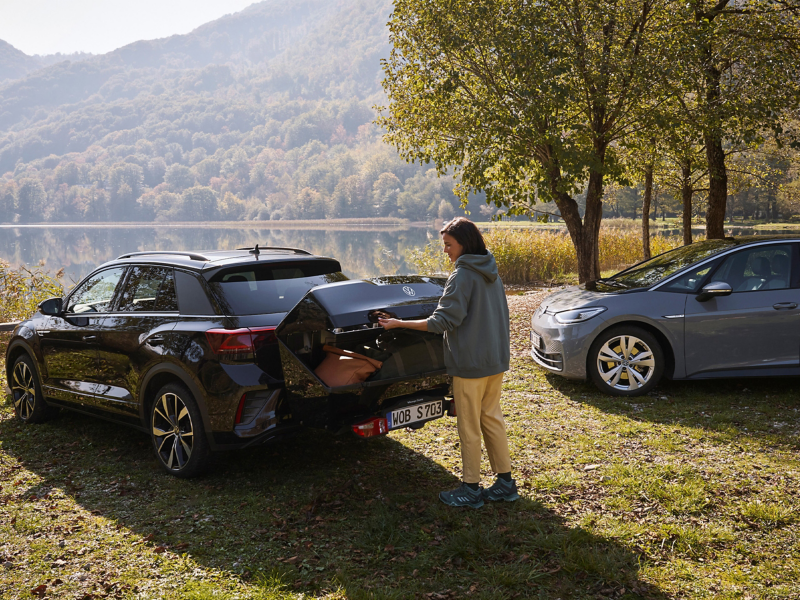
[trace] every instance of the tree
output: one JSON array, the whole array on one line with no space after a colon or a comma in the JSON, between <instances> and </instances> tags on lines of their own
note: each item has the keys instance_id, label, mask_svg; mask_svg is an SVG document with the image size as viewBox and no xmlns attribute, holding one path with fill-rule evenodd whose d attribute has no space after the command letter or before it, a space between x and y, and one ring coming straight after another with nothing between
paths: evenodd
<instances>
[{"instance_id":1,"label":"tree","mask_svg":"<svg viewBox=\"0 0 800 600\"><path fill-rule=\"evenodd\" d=\"M636 129L644 107L657 103L661 70L669 48L667 0L620 0L614 3L580 0L519 3L511 0L397 0L390 21L391 56L383 61L384 87L390 103L377 121L387 129L385 138L407 159L433 163L441 176L453 168L460 179L457 190L463 204L471 191L485 190L487 203L509 207L508 214L530 213L538 199L556 202L577 252L579 277L582 282L599 278L599 236L604 182L624 180L614 145ZM587 191L584 217L574 196L586 187Z\"/></svg>"},{"instance_id":2,"label":"tree","mask_svg":"<svg viewBox=\"0 0 800 600\"><path fill-rule=\"evenodd\" d=\"M708 168L708 182L707 239L724 238L724 221L728 196L727 147L758 142L766 128L780 132L785 110L798 106L798 42L800 38L800 3L796 0L691 0L682 4L674 3L675 14L683 20L683 25L673 29L678 41L676 45L676 67L671 78L675 96L682 103L684 120L702 136Z\"/></svg>"},{"instance_id":3,"label":"tree","mask_svg":"<svg viewBox=\"0 0 800 600\"><path fill-rule=\"evenodd\" d=\"M168 185L171 191L176 192L180 192L194 186L196 182L194 174L190 168L179 164L172 164L167 168L164 180Z\"/></svg>"},{"instance_id":4,"label":"tree","mask_svg":"<svg viewBox=\"0 0 800 600\"><path fill-rule=\"evenodd\" d=\"M184 191L181 196L183 213L188 220L212 220L216 215L217 196L211 188L202 186L194 186Z\"/></svg>"},{"instance_id":5,"label":"tree","mask_svg":"<svg viewBox=\"0 0 800 600\"><path fill-rule=\"evenodd\" d=\"M375 204L376 215L383 217L389 216L397 211L397 198L402 188L402 184L397 176L392 173L384 172L377 179L373 185L373 197Z\"/></svg>"},{"instance_id":6,"label":"tree","mask_svg":"<svg viewBox=\"0 0 800 600\"><path fill-rule=\"evenodd\" d=\"M21 220L24 222L43 220L42 215L44 211L44 207L47 197L44 187L38 179L30 178L25 178L20 181L17 191L16 212L20 214Z\"/></svg>"}]
</instances>

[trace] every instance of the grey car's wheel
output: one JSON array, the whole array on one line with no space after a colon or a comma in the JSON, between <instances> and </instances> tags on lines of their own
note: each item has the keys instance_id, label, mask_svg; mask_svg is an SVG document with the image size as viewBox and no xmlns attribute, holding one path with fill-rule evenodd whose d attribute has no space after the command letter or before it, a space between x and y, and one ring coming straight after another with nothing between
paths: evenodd
<instances>
[{"instance_id":1,"label":"grey car's wheel","mask_svg":"<svg viewBox=\"0 0 800 600\"><path fill-rule=\"evenodd\" d=\"M27 355L22 355L15 361L12 371L10 384L15 412L18 419L26 423L40 423L45 421L58 411L54 408L48 407L44 399L38 377L33 365L32 359Z\"/></svg>"},{"instance_id":2,"label":"grey car's wheel","mask_svg":"<svg viewBox=\"0 0 800 600\"><path fill-rule=\"evenodd\" d=\"M593 381L600 390L611 395L626 396L636 396L645 394L657 385L664 372L665 360L661 346L655 337L645 330L634 326L624 326L611 329L600 335L591 346L588 361L588 370Z\"/></svg>"},{"instance_id":3,"label":"grey car's wheel","mask_svg":"<svg viewBox=\"0 0 800 600\"><path fill-rule=\"evenodd\" d=\"M196 403L190 392L182 384L170 383L160 389L151 405L150 414L150 430L156 456L163 469L170 474L179 477L191 477L199 474L208 466L209 450L200 413Z\"/></svg>"}]
</instances>

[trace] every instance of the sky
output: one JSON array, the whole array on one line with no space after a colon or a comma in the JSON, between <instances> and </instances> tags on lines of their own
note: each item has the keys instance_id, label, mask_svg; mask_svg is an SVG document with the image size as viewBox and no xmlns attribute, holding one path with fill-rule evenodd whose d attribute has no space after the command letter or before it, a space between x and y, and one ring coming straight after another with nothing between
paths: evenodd
<instances>
[{"instance_id":1,"label":"sky","mask_svg":"<svg viewBox=\"0 0 800 600\"><path fill-rule=\"evenodd\" d=\"M142 39L155 39L189 32L199 26L227 14L235 13L252 4L256 0L0 0L0 38L29 55L82 52L101 54Z\"/></svg>"}]
</instances>

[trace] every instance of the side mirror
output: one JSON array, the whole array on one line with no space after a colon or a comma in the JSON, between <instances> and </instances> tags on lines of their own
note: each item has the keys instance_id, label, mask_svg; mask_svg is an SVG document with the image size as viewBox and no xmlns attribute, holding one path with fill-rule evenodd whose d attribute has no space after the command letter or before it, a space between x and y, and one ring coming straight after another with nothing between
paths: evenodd
<instances>
[{"instance_id":1,"label":"side mirror","mask_svg":"<svg viewBox=\"0 0 800 600\"><path fill-rule=\"evenodd\" d=\"M732 292L732 288L727 282L711 282L702 288L701 293L695 298L700 302L704 302L712 298L723 296L729 296Z\"/></svg>"},{"instance_id":2,"label":"side mirror","mask_svg":"<svg viewBox=\"0 0 800 600\"><path fill-rule=\"evenodd\" d=\"M44 315L51 316L59 316L62 312L62 307L63 303L62 298L58 297L54 298L51 298L40 303L38 307L40 313Z\"/></svg>"}]
</instances>

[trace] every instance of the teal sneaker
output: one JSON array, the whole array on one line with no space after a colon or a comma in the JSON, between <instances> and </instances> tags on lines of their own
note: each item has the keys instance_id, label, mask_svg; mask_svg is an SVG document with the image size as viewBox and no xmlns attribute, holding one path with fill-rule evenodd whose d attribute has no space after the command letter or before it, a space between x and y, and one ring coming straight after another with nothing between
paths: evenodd
<instances>
[{"instance_id":1,"label":"teal sneaker","mask_svg":"<svg viewBox=\"0 0 800 600\"><path fill-rule=\"evenodd\" d=\"M484 506L484 501L482 495L483 491L479 486L478 490L473 490L464 482L460 487L454 490L441 492L439 495L441 501L450 506L461 507L465 506L476 509Z\"/></svg>"},{"instance_id":2,"label":"teal sneaker","mask_svg":"<svg viewBox=\"0 0 800 600\"><path fill-rule=\"evenodd\" d=\"M515 480L507 481L498 477L492 486L482 491L482 496L485 500L494 501L501 501L512 502L518 500L520 497L517 492L517 488Z\"/></svg>"}]
</instances>

